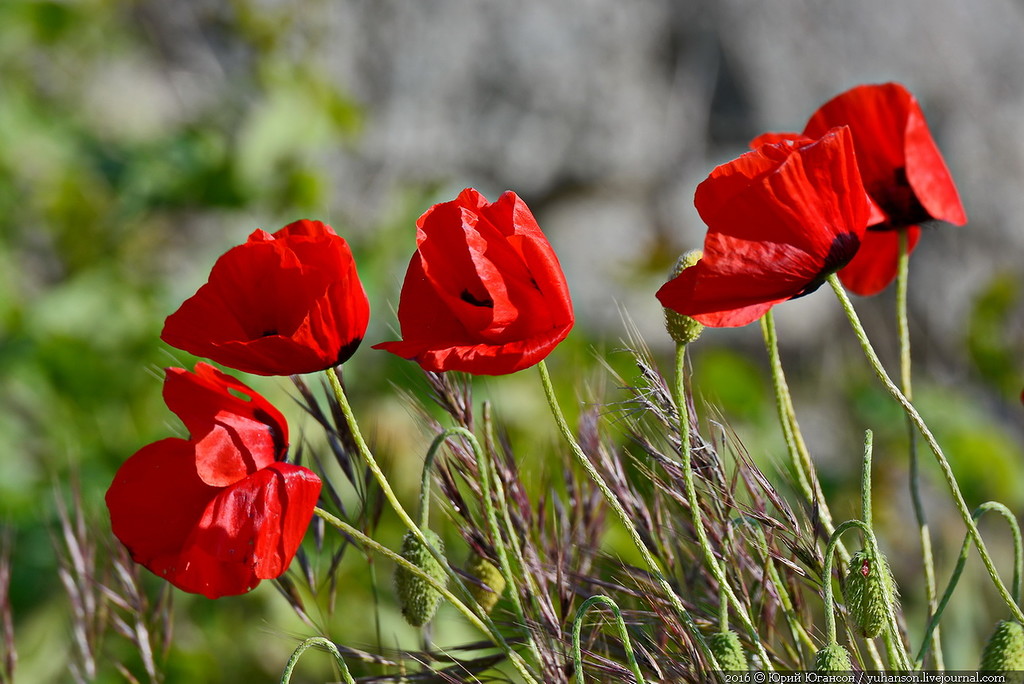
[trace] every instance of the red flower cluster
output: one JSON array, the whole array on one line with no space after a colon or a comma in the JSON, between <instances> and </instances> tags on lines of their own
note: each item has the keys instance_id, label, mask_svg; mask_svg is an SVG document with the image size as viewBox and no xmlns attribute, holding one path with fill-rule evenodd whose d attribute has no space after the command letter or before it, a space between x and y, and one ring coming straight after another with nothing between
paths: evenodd
<instances>
[{"instance_id":1,"label":"red flower cluster","mask_svg":"<svg viewBox=\"0 0 1024 684\"><path fill-rule=\"evenodd\" d=\"M455 370L487 375L507 374L532 366L546 357L568 334L574 322L570 296L558 259L527 206L515 193L506 192L493 204L472 188L464 190L454 201L434 205L417 220L417 250L410 263L402 289L398 313L403 340L373 346L418 362L427 371Z\"/></svg>"},{"instance_id":2,"label":"red flower cluster","mask_svg":"<svg viewBox=\"0 0 1024 684\"><path fill-rule=\"evenodd\" d=\"M899 238L897 230L906 229L908 234L908 252L913 250L919 239L921 222L941 220L957 225L964 225L967 219L951 176L933 139L916 98L899 83L887 83L876 85L862 85L840 94L823 105L811 116L803 131L803 136L815 138L835 126L848 125L851 131L858 164L865 188L877 208L871 219L860 249L850 263L839 272L840 279L847 288L859 295L873 295L884 289L896 277ZM765 135L753 140L752 146L764 142Z\"/></svg>"},{"instance_id":3,"label":"red flower cluster","mask_svg":"<svg viewBox=\"0 0 1024 684\"><path fill-rule=\"evenodd\" d=\"M318 477L306 468L283 462L288 442L287 423L278 410L246 385L202 362L193 374L179 368L168 368L164 388L164 400L190 431L189 439L168 438L143 447L120 467L105 497L114 533L129 550L133 559L181 589L214 598L248 592L262 580L276 578L287 569L307 529L322 486Z\"/></svg>"},{"instance_id":4,"label":"red flower cluster","mask_svg":"<svg viewBox=\"0 0 1024 684\"><path fill-rule=\"evenodd\" d=\"M709 228L701 261L664 285L656 295L664 306L710 326L739 326L754 321L775 304L813 291L834 271L854 293L867 295L879 292L896 276L900 230L908 230L908 250L917 245L921 222L939 218L961 226L966 220L955 186L928 129L916 99L901 85L891 84L859 86L830 100L813 115L802 133L767 133L751 141L752 152L718 168L698 187L694 203Z\"/></svg>"},{"instance_id":5,"label":"red flower cluster","mask_svg":"<svg viewBox=\"0 0 1024 684\"><path fill-rule=\"evenodd\" d=\"M701 260L664 285L656 295L664 306L710 326L742 326L756 320L775 304L815 291L829 275L848 263L856 252L867 223L869 208L855 159L849 130L844 127L832 130L818 140L784 139L763 145L716 169L697 188L694 205L709 228Z\"/></svg>"},{"instance_id":6,"label":"red flower cluster","mask_svg":"<svg viewBox=\"0 0 1024 684\"><path fill-rule=\"evenodd\" d=\"M161 337L168 344L245 372L263 375L288 375L320 371L344 362L355 352L365 334L369 317L369 306L346 241L322 222L303 220L289 224L272 235L260 229L251 234L247 242L228 251L217 260L206 284L167 319Z\"/></svg>"}]
</instances>

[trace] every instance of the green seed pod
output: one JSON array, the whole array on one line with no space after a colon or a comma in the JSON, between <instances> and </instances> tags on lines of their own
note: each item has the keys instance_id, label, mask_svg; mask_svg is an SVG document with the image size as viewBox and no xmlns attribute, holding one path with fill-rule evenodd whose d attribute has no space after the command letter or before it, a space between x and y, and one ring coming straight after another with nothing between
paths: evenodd
<instances>
[{"instance_id":1,"label":"green seed pod","mask_svg":"<svg viewBox=\"0 0 1024 684\"><path fill-rule=\"evenodd\" d=\"M846 649L841 645L837 643L833 643L819 650L815 656L814 670L817 672L849 672L853 670L852 662Z\"/></svg>"},{"instance_id":2,"label":"green seed pod","mask_svg":"<svg viewBox=\"0 0 1024 684\"><path fill-rule=\"evenodd\" d=\"M467 587L476 602L483 608L485 612L490 613L502 595L506 586L506 581L498 568L486 558L477 553L473 553L467 563L466 572L487 587L471 582L466 582Z\"/></svg>"},{"instance_id":3,"label":"green seed pod","mask_svg":"<svg viewBox=\"0 0 1024 684\"><path fill-rule=\"evenodd\" d=\"M727 672L748 670L748 663L737 633L731 630L726 632L717 632L709 638L708 644L718 663L721 670Z\"/></svg>"},{"instance_id":4,"label":"green seed pod","mask_svg":"<svg viewBox=\"0 0 1024 684\"><path fill-rule=\"evenodd\" d=\"M877 555L869 550L862 550L855 553L851 558L843 589L847 609L861 635L868 638L874 638L881 634L888 623L890 613L895 609L895 605L890 605L886 600L886 589L894 602L896 598L896 586L886 559L881 553Z\"/></svg>"},{"instance_id":5,"label":"green seed pod","mask_svg":"<svg viewBox=\"0 0 1024 684\"><path fill-rule=\"evenodd\" d=\"M686 345L696 340L702 333L704 326L692 318L679 313L671 309L664 308L667 332L677 344ZM672 273L673 278L681 274L683 270L696 264L702 256L702 250L691 250L680 257L675 266Z\"/></svg>"},{"instance_id":6,"label":"green seed pod","mask_svg":"<svg viewBox=\"0 0 1024 684\"><path fill-rule=\"evenodd\" d=\"M1024 627L1019 622L1002 620L998 623L995 630L988 640L983 651L980 668L981 671L1024 671Z\"/></svg>"},{"instance_id":7,"label":"green seed pod","mask_svg":"<svg viewBox=\"0 0 1024 684\"><path fill-rule=\"evenodd\" d=\"M399 566L395 568L394 579L396 592L403 615L409 624L415 627L423 626L432 618L442 597L439 591L424 579L403 567ZM404 534L401 551L401 556L443 585L447 584L447 574L444 568L434 557L426 546L410 531ZM423 537L443 556L444 546L439 536L429 529L422 529Z\"/></svg>"}]
</instances>

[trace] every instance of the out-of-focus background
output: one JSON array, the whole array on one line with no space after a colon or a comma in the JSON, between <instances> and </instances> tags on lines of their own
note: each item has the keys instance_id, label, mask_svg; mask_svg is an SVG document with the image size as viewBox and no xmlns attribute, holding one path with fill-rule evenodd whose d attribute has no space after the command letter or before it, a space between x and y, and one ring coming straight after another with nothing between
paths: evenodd
<instances>
[{"instance_id":1,"label":"out-of-focus background","mask_svg":"<svg viewBox=\"0 0 1024 684\"><path fill-rule=\"evenodd\" d=\"M918 400L953 460L971 505L990 498L1024 506L1024 414L1018 398L1024 382L1024 4L1016 0L872 0L760 2L752 0L398 1L386 0L0 0L0 518L11 571L7 604L17 654L19 681L66 682L74 635L68 599L58 575L58 505L78 490L91 528L106 535L105 489L118 465L142 445L181 430L160 399L160 367L193 361L158 341L162 320L203 282L215 257L259 227L274 230L301 216L326 220L351 242L374 309L367 343L346 366L350 384L373 432L409 461L405 495L413 496L423 444L401 441L411 414L392 387L422 384L409 365L368 347L393 335L398 294L420 212L472 185L492 198L515 189L531 206L562 260L577 308L578 327L551 366L567 397L602 373L593 351L614 356L630 320L663 360L670 349L654 294L679 252L701 245L703 228L691 204L694 188L714 166L741 153L750 137L767 130L799 130L819 103L858 83L898 80L916 94L961 192L970 224L929 228L912 258L910 297ZM913 559L902 419L876 387L828 289L777 308L784 359L792 377L801 420L829 491L852 510L862 429L877 430L882 536ZM178 594L167 681L261 681L276 678L303 628L268 582L249 596L212 602ZM781 459L764 351L757 326L705 333L693 351L695 392L720 410L754 455L768 463ZM942 583L961 541L938 476L928 467ZM895 367L892 289L857 304L887 363ZM536 378L527 372L502 381L506 416L535 411ZM255 378L255 385L303 423L284 383ZM967 604L949 619L984 632L990 624ZM973 647L951 643L950 665L972 667ZM336 637L363 618L347 613L340 595ZM910 560L896 575L920 572ZM122 681L109 667L99 680ZM130 663L129 649L107 644Z\"/></svg>"}]
</instances>

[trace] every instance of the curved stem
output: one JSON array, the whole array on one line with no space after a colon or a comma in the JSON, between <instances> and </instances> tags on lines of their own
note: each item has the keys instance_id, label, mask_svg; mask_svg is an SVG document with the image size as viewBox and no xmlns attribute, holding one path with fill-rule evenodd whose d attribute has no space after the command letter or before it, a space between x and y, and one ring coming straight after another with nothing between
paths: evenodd
<instances>
[{"instance_id":1,"label":"curved stem","mask_svg":"<svg viewBox=\"0 0 1024 684\"><path fill-rule=\"evenodd\" d=\"M696 642L713 670L718 671L719 667L717 660L699 631L691 616L665 577L660 566L641 537L639 532L620 502L596 468L584 452L572 432L557 402L551 380L543 359L538 366L545 395L554 418L561 434L580 464L598 488L624 528L657 582L680 619L687 628L691 636ZM771 668L770 662L765 660L765 668Z\"/></svg>"},{"instance_id":2,"label":"curved stem","mask_svg":"<svg viewBox=\"0 0 1024 684\"><path fill-rule=\"evenodd\" d=\"M494 545L502 574L509 586L509 592L519 624L526 625L527 623L516 581L516 576L511 566L498 522L491 493L492 481L492 470L489 458L473 432L464 427L459 426L446 429L435 438L430 449L435 450L450 437L459 436L465 439L470 445L478 464L482 500L488 529ZM540 652L531 634L527 639L531 650L537 662L541 662Z\"/></svg>"},{"instance_id":3,"label":"curved stem","mask_svg":"<svg viewBox=\"0 0 1024 684\"><path fill-rule=\"evenodd\" d=\"M1002 581L963 496L948 461L944 455L934 436L916 409L890 379L875 352L846 293L835 274L831 274L828 279L840 302L867 359L873 370L894 399L899 403L924 439L935 457L953 497L954 503L972 539L977 547L990 578L1015 619L1024 624L1024 615Z\"/></svg>"},{"instance_id":4,"label":"curved stem","mask_svg":"<svg viewBox=\"0 0 1024 684\"><path fill-rule=\"evenodd\" d=\"M448 572L458 585L469 595L460 577L451 568L444 556L427 541L421 530L401 504L364 439L359 428L346 394L335 369L329 368L326 373L333 392L362 458L376 480L389 504L406 527ZM473 616L472 623L491 637L495 642L508 656L519 673L529 682L537 682L522 657L509 645L488 615L481 610L481 616ZM370 538L325 512L320 512L322 518L340 529L339 524L356 532L360 538ZM445 587L441 592L446 598L455 597ZM402 557L387 550L391 557ZM467 608L467 617L474 614ZM401 562L410 565L403 558Z\"/></svg>"},{"instance_id":5,"label":"curved stem","mask_svg":"<svg viewBox=\"0 0 1024 684\"><path fill-rule=\"evenodd\" d=\"M857 528L861 531L866 547L875 557L879 557L881 553L872 529L863 520L849 520L839 525L830 537L826 550L823 571L823 596L825 607L826 635L830 645L837 643L832 574L833 558L841 535L850 529ZM910 670L910 662L899 636L899 627L894 609L896 602L890 582L882 580L883 598L886 604L889 627L886 633L886 644L892 667Z\"/></svg>"},{"instance_id":6,"label":"curved stem","mask_svg":"<svg viewBox=\"0 0 1024 684\"><path fill-rule=\"evenodd\" d=\"M588 610L598 603L602 603L613 612L625 653L626 658L637 684L647 684L636 661L630 638L619 608L611 598L603 595L596 595L587 599L579 608L574 619L572 632L574 665L578 684L584 684L585 680L582 662L581 641L582 620Z\"/></svg>"},{"instance_id":7,"label":"curved stem","mask_svg":"<svg viewBox=\"0 0 1024 684\"><path fill-rule=\"evenodd\" d=\"M787 446L792 466L797 476L797 481L802 493L809 503L817 506L821 523L826 535L832 535L835 529L832 518L798 422L780 356L773 312L769 310L761 318L762 330L768 354L780 423ZM841 558L844 562L849 560L850 555L841 541L838 550Z\"/></svg>"},{"instance_id":8,"label":"curved stem","mask_svg":"<svg viewBox=\"0 0 1024 684\"><path fill-rule=\"evenodd\" d=\"M971 544L971 537L968 533L965 537L958 560L942 597L935 612L932 614L916 658L915 668L921 668L930 648L933 643L933 635L950 600L965 567ZM978 506L971 515L976 521L989 511L993 511L1001 515L1010 526L1014 549L1014 568L1012 584L1013 596L1018 603L1021 597L1021 584L1024 573L1024 544L1022 540L1021 531L1015 515L1003 504L991 501Z\"/></svg>"},{"instance_id":9,"label":"curved stem","mask_svg":"<svg viewBox=\"0 0 1024 684\"><path fill-rule=\"evenodd\" d=\"M282 674L280 684L289 684L294 669L301 655L308 649L313 646L320 646L328 650L334 657L340 669L345 684L356 684L343 658L336 645L332 642L324 637L315 636L306 639L296 648L288 661Z\"/></svg>"},{"instance_id":10,"label":"curved stem","mask_svg":"<svg viewBox=\"0 0 1024 684\"><path fill-rule=\"evenodd\" d=\"M937 605L937 587L930 532L922 497L916 432L912 419L906 417L909 451L909 482L911 499L919 534L925 583L925 596L929 611L935 613ZM899 229L899 253L896 283L896 298L897 326L900 355L900 388L907 400L912 401L911 349L908 316L908 282L909 262L908 229ZM932 651L935 661L935 669L944 670L944 660L941 645L940 629L936 628L932 633Z\"/></svg>"},{"instance_id":11,"label":"curved stem","mask_svg":"<svg viewBox=\"0 0 1024 684\"><path fill-rule=\"evenodd\" d=\"M685 389L685 345L678 344L676 348L675 361L675 379L673 390L679 420L681 468L687 500L691 513L693 525L704 564L718 583L720 590L732 603L738 617L748 632L759 657L765 663L769 660L757 630L748 612L732 588L721 566L715 558L703 521L700 504L697 498L692 467L690 436L690 424L687 400ZM722 626L723 631L727 631L727 626Z\"/></svg>"}]
</instances>

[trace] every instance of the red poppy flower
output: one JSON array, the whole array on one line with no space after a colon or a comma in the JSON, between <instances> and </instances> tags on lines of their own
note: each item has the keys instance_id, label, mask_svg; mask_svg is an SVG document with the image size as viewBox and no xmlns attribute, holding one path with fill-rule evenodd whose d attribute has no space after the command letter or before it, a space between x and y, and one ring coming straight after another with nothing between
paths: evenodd
<instances>
[{"instance_id":1,"label":"red poppy flower","mask_svg":"<svg viewBox=\"0 0 1024 684\"><path fill-rule=\"evenodd\" d=\"M279 577L287 569L308 527L322 486L318 477L306 468L282 462L288 439L286 420L268 401L242 383L202 362L193 374L178 368L168 369L164 387L164 400L189 428L190 440L169 438L145 446L125 462L118 471L106 495L113 532L129 550L134 560L183 590L212 598L246 593L262 580Z\"/></svg>"},{"instance_id":2,"label":"red poppy flower","mask_svg":"<svg viewBox=\"0 0 1024 684\"><path fill-rule=\"evenodd\" d=\"M288 225L272 235L260 229L252 233L247 242L224 253L213 266L208 282L166 319L161 338L169 344L198 356L204 356L237 370L263 375L286 375L316 372L342 363L353 354L363 338L369 319L369 304L357 274L353 258L346 241L322 222L303 220Z\"/></svg>"},{"instance_id":3,"label":"red poppy flower","mask_svg":"<svg viewBox=\"0 0 1024 684\"><path fill-rule=\"evenodd\" d=\"M495 203L489 203L478 191L466 188L455 200L433 206L417 220L417 250L410 263L402 289L398 313L403 340L373 346L416 361L427 371L459 370L474 374L495 375L508 374L539 363L567 335L575 321L567 285L556 256L526 204L513 192L505 192Z\"/></svg>"},{"instance_id":4,"label":"red poppy flower","mask_svg":"<svg viewBox=\"0 0 1024 684\"><path fill-rule=\"evenodd\" d=\"M805 126L804 135L816 137L835 126L849 125L859 166L865 188L882 213L869 223L869 231L860 250L848 266L839 271L839 277L847 288L861 296L879 293L895 278L898 258L898 236L875 233L908 229L908 246L911 251L920 237L919 223L931 220L943 220L958 226L966 223L966 216L951 176L933 139L916 98L899 83L858 86L837 96L818 109Z\"/></svg>"},{"instance_id":5,"label":"red poppy flower","mask_svg":"<svg viewBox=\"0 0 1024 684\"><path fill-rule=\"evenodd\" d=\"M848 263L858 249L870 210L854 156L848 128L833 129L818 140L786 139L763 145L716 169L696 189L695 204L708 229L701 260L664 285L656 294L664 306L712 327L739 326L755 321L775 304L815 291L829 275Z\"/></svg>"}]
</instances>

